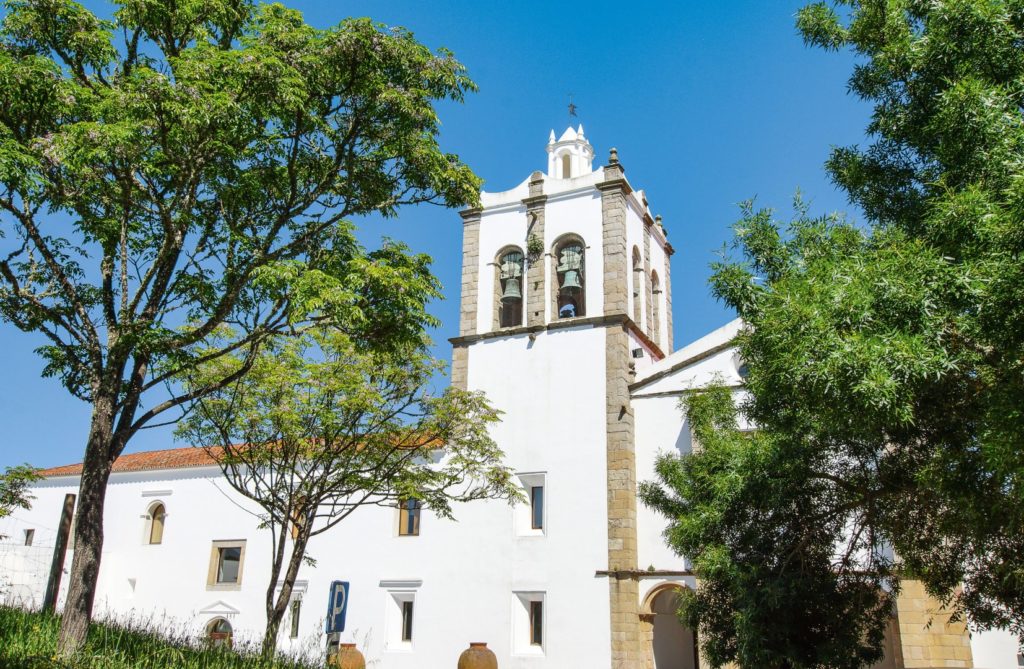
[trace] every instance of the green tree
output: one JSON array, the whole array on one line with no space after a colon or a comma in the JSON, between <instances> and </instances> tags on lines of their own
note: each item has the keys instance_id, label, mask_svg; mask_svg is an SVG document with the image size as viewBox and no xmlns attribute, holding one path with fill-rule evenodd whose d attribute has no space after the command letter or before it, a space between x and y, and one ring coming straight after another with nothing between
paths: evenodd
<instances>
[{"instance_id":1,"label":"green tree","mask_svg":"<svg viewBox=\"0 0 1024 669\"><path fill-rule=\"evenodd\" d=\"M501 463L503 455L487 432L498 416L480 394L450 388L436 397L428 393L428 384L444 365L432 359L421 345L390 351L361 352L347 335L321 331L267 348L244 378L200 400L178 427L179 435L201 445L217 460L230 486L260 507L260 524L271 531L272 558L265 602L267 618L262 651L267 658L275 654L278 632L311 539L333 528L362 506L394 506L411 499L443 518L453 518L453 503L490 498L517 500L523 495L513 473ZM244 361L226 357L193 370L188 376L187 387L204 387Z\"/></svg>"},{"instance_id":2,"label":"green tree","mask_svg":"<svg viewBox=\"0 0 1024 669\"><path fill-rule=\"evenodd\" d=\"M305 24L301 15L280 5L257 5L247 0L118 1L113 21L101 20L72 0L7 0L0 41L0 316L20 329L43 336L44 374L59 378L70 394L92 405L76 517L76 546L61 633L61 654L67 657L82 645L91 613L103 540L102 522L105 488L113 462L139 428L173 420L182 405L234 381L248 370L266 337L330 320L360 342L386 346L417 339L429 318L422 307L438 290L423 260L392 244L368 254L355 242L349 220L372 211L391 217L402 204L427 202L455 206L476 202L479 182L459 159L438 149L436 100L460 100L474 86L450 52L430 52L403 29L389 29L361 18L321 31ZM208 386L181 391L172 380L193 366L231 353L245 362ZM220 334L225 324L238 336L225 341Z\"/></svg>"},{"instance_id":3,"label":"green tree","mask_svg":"<svg viewBox=\"0 0 1024 669\"><path fill-rule=\"evenodd\" d=\"M731 389L719 384L686 396L682 404L698 451L689 457L662 455L655 464L659 483L644 482L639 490L642 501L671 519L664 536L677 553L689 557L698 576L698 591L684 596L679 617L698 634L705 658L715 668L729 664L767 669L828 667L854 669L877 662L891 608L892 584L878 567L870 529L843 509L851 500L844 488L814 474L817 454L775 433L740 431Z\"/></svg>"},{"instance_id":4,"label":"green tree","mask_svg":"<svg viewBox=\"0 0 1024 669\"><path fill-rule=\"evenodd\" d=\"M30 509L33 497L29 490L31 484L40 478L34 467L26 464L6 468L4 472L0 477L0 519L10 516L16 509ZM0 540L5 539L5 535L0 535Z\"/></svg>"},{"instance_id":5,"label":"green tree","mask_svg":"<svg viewBox=\"0 0 1024 669\"><path fill-rule=\"evenodd\" d=\"M835 149L827 165L829 174L866 216L864 225L836 216L813 218L801 203L791 221L777 221L772 211L746 206L736 229L736 253L714 268L714 293L735 309L748 325L736 341L750 370L742 412L759 427L774 453L762 474L794 489L826 487L844 503L810 507L806 541L819 544L821 527L839 522L866 529L873 570L921 579L932 594L948 602L979 628L1002 627L1024 634L1024 411L1024 135L1024 4L1016 0L855 0L808 5L798 14L798 26L809 45L852 51L858 58L849 90L874 106L866 146ZM724 503L715 484L696 490L686 475L672 487L695 505ZM761 478L742 471L721 471L723 489L759 485ZM701 519L685 511L675 522L701 524ZM738 643L758 643L755 629L740 637ZM771 578L785 578L781 568Z\"/></svg>"}]
</instances>

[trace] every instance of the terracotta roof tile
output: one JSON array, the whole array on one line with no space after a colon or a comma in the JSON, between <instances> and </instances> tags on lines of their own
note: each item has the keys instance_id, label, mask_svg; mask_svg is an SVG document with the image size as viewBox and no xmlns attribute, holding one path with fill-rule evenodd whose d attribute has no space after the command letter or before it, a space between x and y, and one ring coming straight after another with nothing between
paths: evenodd
<instances>
[{"instance_id":1,"label":"terracotta roof tile","mask_svg":"<svg viewBox=\"0 0 1024 669\"><path fill-rule=\"evenodd\" d=\"M202 448L190 447L150 451L121 455L115 462L112 468L112 472L125 472L196 467L216 464L215 455L220 449L212 449L214 455ZM39 470L36 472L42 477L73 476L81 475L82 470L82 464L78 463Z\"/></svg>"}]
</instances>

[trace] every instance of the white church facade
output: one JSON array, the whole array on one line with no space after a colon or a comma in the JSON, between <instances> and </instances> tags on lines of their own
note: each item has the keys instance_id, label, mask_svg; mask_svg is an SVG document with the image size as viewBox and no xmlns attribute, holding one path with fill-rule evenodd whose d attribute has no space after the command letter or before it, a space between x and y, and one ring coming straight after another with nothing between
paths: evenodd
<instances>
[{"instance_id":1,"label":"white church facade","mask_svg":"<svg viewBox=\"0 0 1024 669\"><path fill-rule=\"evenodd\" d=\"M452 669L469 642L487 642L502 669L695 669L700 663L693 636L673 615L678 591L697 585L686 560L672 553L661 536L666 521L637 501L637 483L654 478L654 460L660 452L688 453L691 435L678 406L680 396L717 378L742 390L741 363L731 342L741 325L737 320L673 352L670 244L660 218L652 216L644 191L632 188L613 148L607 165L595 168L593 149L580 126L548 140L548 166L509 191L481 194L481 207L464 211L460 330L453 342L451 381L458 387L483 391L504 416L492 431L530 502L512 507L498 500L457 505L455 523L422 511L366 507L309 544L316 566L303 566L279 640L281 650L322 652L328 590L335 579L350 582L346 625L339 641L357 644L372 668ZM256 639L262 635L271 543L252 504L233 491L202 449L184 448L122 456L110 477L105 514L105 541L96 605L100 615L141 618L199 635ZM885 667L974 667L1016 669L1016 641L1003 633L970 634L950 621L919 590L909 586L892 629ZM34 504L0 523L0 599L36 606L41 603L64 495L77 493L79 467L49 469L33 488Z\"/></svg>"}]
</instances>

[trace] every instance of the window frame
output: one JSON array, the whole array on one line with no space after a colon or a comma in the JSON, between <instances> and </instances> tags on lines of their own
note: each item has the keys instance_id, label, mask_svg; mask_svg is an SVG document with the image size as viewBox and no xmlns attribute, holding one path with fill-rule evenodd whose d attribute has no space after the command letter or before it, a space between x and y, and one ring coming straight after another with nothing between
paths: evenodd
<instances>
[{"instance_id":1,"label":"window frame","mask_svg":"<svg viewBox=\"0 0 1024 669\"><path fill-rule=\"evenodd\" d=\"M165 503L161 501L156 501L151 503L147 511L147 528L145 540L146 545L161 545L163 542L163 536L166 528L165 521L167 513ZM157 528L159 528L159 535L154 542L154 536L157 532ZM157 512L158 510L163 510L158 516Z\"/></svg>"},{"instance_id":2,"label":"window frame","mask_svg":"<svg viewBox=\"0 0 1024 669\"><path fill-rule=\"evenodd\" d=\"M23 544L26 547L30 547L33 545L35 533L35 528L28 528L24 529Z\"/></svg>"},{"instance_id":3,"label":"window frame","mask_svg":"<svg viewBox=\"0 0 1024 669\"><path fill-rule=\"evenodd\" d=\"M546 605L547 595L546 591L513 591L512 628L512 656L529 657L544 657L547 641L547 621L548 613Z\"/></svg>"},{"instance_id":4,"label":"window frame","mask_svg":"<svg viewBox=\"0 0 1024 669\"><path fill-rule=\"evenodd\" d=\"M301 610L302 598L297 598L292 600L289 606L290 619L289 620L289 639L297 639L299 635L299 626L301 618Z\"/></svg>"},{"instance_id":5,"label":"window frame","mask_svg":"<svg viewBox=\"0 0 1024 669\"><path fill-rule=\"evenodd\" d=\"M535 646L543 648L544 636L544 599L533 599L529 601L529 642L531 646Z\"/></svg>"},{"instance_id":6,"label":"window frame","mask_svg":"<svg viewBox=\"0 0 1024 669\"><path fill-rule=\"evenodd\" d=\"M536 530L543 530L545 525L544 492L545 487L543 481L541 484L530 485L530 501L531 529ZM539 505L537 498L539 490ZM540 518L538 522L538 510Z\"/></svg>"},{"instance_id":7,"label":"window frame","mask_svg":"<svg viewBox=\"0 0 1024 669\"><path fill-rule=\"evenodd\" d=\"M402 537L409 536L419 536L420 532L422 515L422 502L413 496L400 501L398 512L398 536ZM414 508L409 508L409 503L414 503ZM411 517L413 527L409 527Z\"/></svg>"},{"instance_id":8,"label":"window frame","mask_svg":"<svg viewBox=\"0 0 1024 669\"><path fill-rule=\"evenodd\" d=\"M214 540L211 546L210 560L207 583L207 590L240 590L243 582L245 556L246 550L246 540ZM239 548L237 579L232 582L219 582L218 577L221 564L221 550Z\"/></svg>"}]
</instances>

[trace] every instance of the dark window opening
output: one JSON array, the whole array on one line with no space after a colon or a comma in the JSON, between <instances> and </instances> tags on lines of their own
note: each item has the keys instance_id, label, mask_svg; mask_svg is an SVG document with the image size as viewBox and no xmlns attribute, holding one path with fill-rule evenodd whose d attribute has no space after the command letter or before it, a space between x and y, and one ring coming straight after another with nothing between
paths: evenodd
<instances>
[{"instance_id":1,"label":"dark window opening","mask_svg":"<svg viewBox=\"0 0 1024 669\"><path fill-rule=\"evenodd\" d=\"M530 502L531 500L531 516L533 529L543 529L543 510L544 490L544 486L533 486L531 489Z\"/></svg>"},{"instance_id":2,"label":"dark window opening","mask_svg":"<svg viewBox=\"0 0 1024 669\"><path fill-rule=\"evenodd\" d=\"M531 645L542 645L543 641L543 601L530 601L530 641Z\"/></svg>"},{"instance_id":3,"label":"dark window opening","mask_svg":"<svg viewBox=\"0 0 1024 669\"><path fill-rule=\"evenodd\" d=\"M25 529L24 532L24 546L31 546L33 545L35 529Z\"/></svg>"},{"instance_id":4,"label":"dark window opening","mask_svg":"<svg viewBox=\"0 0 1024 669\"><path fill-rule=\"evenodd\" d=\"M294 639L299 636L299 626L301 611L301 600L294 600L291 604L290 629L290 638Z\"/></svg>"},{"instance_id":5,"label":"dark window opening","mask_svg":"<svg viewBox=\"0 0 1024 669\"><path fill-rule=\"evenodd\" d=\"M407 600L402 602L402 641L412 641L413 625L413 601Z\"/></svg>"}]
</instances>

